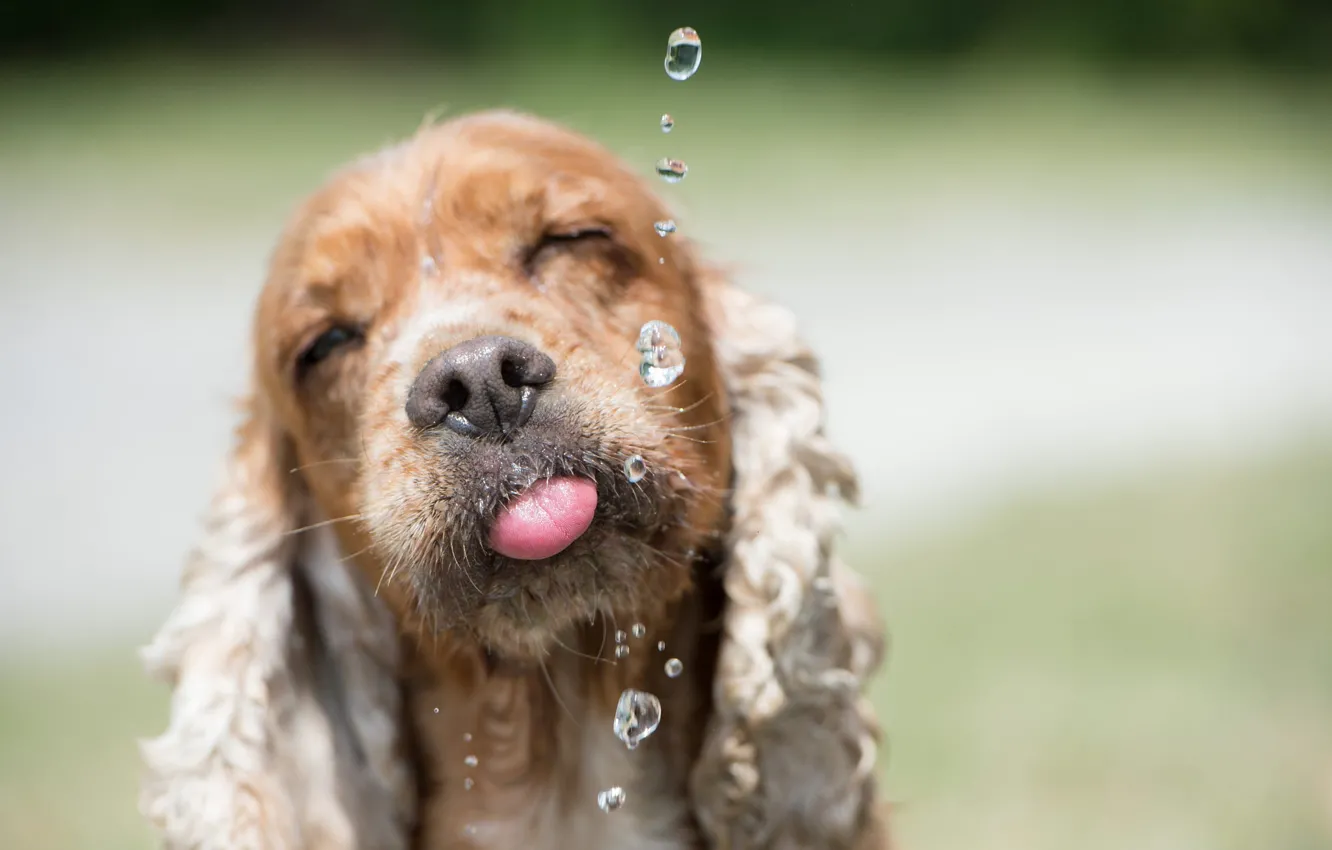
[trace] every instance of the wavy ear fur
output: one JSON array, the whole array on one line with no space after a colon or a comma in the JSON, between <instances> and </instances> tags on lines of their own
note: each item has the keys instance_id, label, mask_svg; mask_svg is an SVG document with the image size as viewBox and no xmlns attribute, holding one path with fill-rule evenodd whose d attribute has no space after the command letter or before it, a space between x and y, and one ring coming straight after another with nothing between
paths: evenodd
<instances>
[{"instance_id":1,"label":"wavy ear fur","mask_svg":"<svg viewBox=\"0 0 1332 850\"><path fill-rule=\"evenodd\" d=\"M298 530L313 517L287 441L258 400L251 405L222 486L207 517L203 538L186 566L179 603L142 655L148 670L174 687L169 727L160 737L140 744L146 768L139 805L171 848L406 848L415 797L405 759L398 757L397 643L391 619L344 563L329 532Z\"/></svg>"},{"instance_id":2,"label":"wavy ear fur","mask_svg":"<svg viewBox=\"0 0 1332 850\"><path fill-rule=\"evenodd\" d=\"M690 782L698 820L718 850L886 847L886 832L876 809L874 767L880 731L861 689L882 658L884 637L875 607L859 577L839 562L833 550L842 504L856 498L856 476L847 458L835 450L823 433L823 399L816 358L796 333L793 315L715 278L707 286L713 335L733 413L733 517L723 578L727 598L714 692L714 715Z\"/></svg>"}]
</instances>

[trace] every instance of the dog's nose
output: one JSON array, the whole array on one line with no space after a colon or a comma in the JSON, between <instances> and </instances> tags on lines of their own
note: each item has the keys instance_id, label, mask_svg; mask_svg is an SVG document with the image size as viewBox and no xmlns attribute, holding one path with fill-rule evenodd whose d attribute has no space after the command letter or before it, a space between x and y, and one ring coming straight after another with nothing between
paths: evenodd
<instances>
[{"instance_id":1,"label":"dog's nose","mask_svg":"<svg viewBox=\"0 0 1332 850\"><path fill-rule=\"evenodd\" d=\"M506 434L527 421L535 407L539 388L554 379L556 367L551 358L527 343L504 336L482 336L459 344L435 356L420 372L409 391L406 407L407 418L417 427L428 428L441 423L458 433L468 436Z\"/></svg>"}]
</instances>

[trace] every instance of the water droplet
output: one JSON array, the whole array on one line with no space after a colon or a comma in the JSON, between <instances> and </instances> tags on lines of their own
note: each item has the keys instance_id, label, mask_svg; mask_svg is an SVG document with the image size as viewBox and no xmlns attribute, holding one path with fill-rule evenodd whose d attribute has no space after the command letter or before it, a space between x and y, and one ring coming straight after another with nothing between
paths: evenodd
<instances>
[{"instance_id":1,"label":"water droplet","mask_svg":"<svg viewBox=\"0 0 1332 850\"><path fill-rule=\"evenodd\" d=\"M665 237L677 231L676 223L672 220L668 219L655 222L653 227L659 236Z\"/></svg>"},{"instance_id":2,"label":"water droplet","mask_svg":"<svg viewBox=\"0 0 1332 850\"><path fill-rule=\"evenodd\" d=\"M422 255L420 262L420 271L423 276L429 276L434 277L437 273L437 264L433 257L429 255Z\"/></svg>"},{"instance_id":3,"label":"water droplet","mask_svg":"<svg viewBox=\"0 0 1332 850\"><path fill-rule=\"evenodd\" d=\"M665 260L664 257L659 257L659 261L658 259L659 264L664 264Z\"/></svg>"},{"instance_id":4,"label":"water droplet","mask_svg":"<svg viewBox=\"0 0 1332 850\"><path fill-rule=\"evenodd\" d=\"M617 629L614 636L615 641L617 644L626 642L627 635L625 631Z\"/></svg>"},{"instance_id":5,"label":"water droplet","mask_svg":"<svg viewBox=\"0 0 1332 850\"><path fill-rule=\"evenodd\" d=\"M693 28L683 27L672 32L668 38L668 47L664 63L665 72L674 80L681 81L689 79L698 69L701 62L702 45L700 37Z\"/></svg>"},{"instance_id":6,"label":"water droplet","mask_svg":"<svg viewBox=\"0 0 1332 850\"><path fill-rule=\"evenodd\" d=\"M664 666L665 673L670 678L675 678L681 675L684 668L683 663L677 658L672 658L667 660Z\"/></svg>"},{"instance_id":7,"label":"water droplet","mask_svg":"<svg viewBox=\"0 0 1332 850\"><path fill-rule=\"evenodd\" d=\"M637 343L637 350L641 353L647 354L660 347L668 347L678 349L681 345L681 340L677 331L668 323L658 320L652 320L644 324L641 328Z\"/></svg>"},{"instance_id":8,"label":"water droplet","mask_svg":"<svg viewBox=\"0 0 1332 850\"><path fill-rule=\"evenodd\" d=\"M437 715L438 714L440 713L440 708L438 707L434 707L433 709L433 713Z\"/></svg>"},{"instance_id":9,"label":"water droplet","mask_svg":"<svg viewBox=\"0 0 1332 850\"><path fill-rule=\"evenodd\" d=\"M626 479L631 483L636 483L642 480L646 476L647 470L646 463L642 457L638 455L634 455L625 460L624 469ZM624 634L620 632L616 634Z\"/></svg>"},{"instance_id":10,"label":"water droplet","mask_svg":"<svg viewBox=\"0 0 1332 850\"><path fill-rule=\"evenodd\" d=\"M625 689L618 700L613 726L614 733L630 749L636 748L640 742L655 731L661 720L661 705L659 699L653 694L632 689Z\"/></svg>"},{"instance_id":11,"label":"water droplet","mask_svg":"<svg viewBox=\"0 0 1332 850\"><path fill-rule=\"evenodd\" d=\"M612 787L598 792L597 799L597 804L601 810L608 813L618 810L625 803L625 791L619 786L612 786Z\"/></svg>"},{"instance_id":12,"label":"water droplet","mask_svg":"<svg viewBox=\"0 0 1332 850\"><path fill-rule=\"evenodd\" d=\"M683 180L687 175L688 171L688 167L684 161L666 158L662 158L657 163L655 167L658 174L669 183L677 183Z\"/></svg>"},{"instance_id":13,"label":"water droplet","mask_svg":"<svg viewBox=\"0 0 1332 850\"><path fill-rule=\"evenodd\" d=\"M465 766L473 768L478 766L479 760L477 756L469 753L464 759Z\"/></svg>"},{"instance_id":14,"label":"water droplet","mask_svg":"<svg viewBox=\"0 0 1332 850\"><path fill-rule=\"evenodd\" d=\"M473 777L465 777L463 784L464 790L469 790L469 791L473 788L475 783Z\"/></svg>"},{"instance_id":15,"label":"water droplet","mask_svg":"<svg viewBox=\"0 0 1332 850\"><path fill-rule=\"evenodd\" d=\"M658 356L654 356L651 360L645 359L640 365L640 376L646 385L653 388L660 388L670 385L683 372L684 362L683 355L679 353L669 354L664 352Z\"/></svg>"},{"instance_id":16,"label":"water droplet","mask_svg":"<svg viewBox=\"0 0 1332 850\"><path fill-rule=\"evenodd\" d=\"M660 652L665 650L666 646L666 641L659 641L657 645L657 650Z\"/></svg>"},{"instance_id":17,"label":"water droplet","mask_svg":"<svg viewBox=\"0 0 1332 850\"><path fill-rule=\"evenodd\" d=\"M660 125L663 133L669 133L674 128L675 124L673 117L669 114L662 114L660 121Z\"/></svg>"},{"instance_id":18,"label":"water droplet","mask_svg":"<svg viewBox=\"0 0 1332 850\"><path fill-rule=\"evenodd\" d=\"M615 655L617 659L626 657L630 653L630 649L627 645L621 644L616 646L615 651Z\"/></svg>"},{"instance_id":19,"label":"water droplet","mask_svg":"<svg viewBox=\"0 0 1332 850\"><path fill-rule=\"evenodd\" d=\"M474 739L472 733L468 732L469 733L464 733L462 737L464 742L470 742Z\"/></svg>"},{"instance_id":20,"label":"water droplet","mask_svg":"<svg viewBox=\"0 0 1332 850\"><path fill-rule=\"evenodd\" d=\"M649 387L658 388L666 386L673 382L684 372L685 359L679 334L670 324L657 320L646 322L641 328L636 347L641 354L640 375Z\"/></svg>"},{"instance_id":21,"label":"water droplet","mask_svg":"<svg viewBox=\"0 0 1332 850\"><path fill-rule=\"evenodd\" d=\"M645 636L646 632L646 626L642 623L634 623L631 627L631 634L636 638L641 638Z\"/></svg>"}]
</instances>

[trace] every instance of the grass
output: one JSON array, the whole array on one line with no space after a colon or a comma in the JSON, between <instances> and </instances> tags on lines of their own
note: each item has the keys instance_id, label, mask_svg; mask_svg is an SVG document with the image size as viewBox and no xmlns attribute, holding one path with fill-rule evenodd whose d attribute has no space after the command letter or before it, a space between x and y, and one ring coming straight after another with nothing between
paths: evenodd
<instances>
[{"instance_id":1,"label":"grass","mask_svg":"<svg viewBox=\"0 0 1332 850\"><path fill-rule=\"evenodd\" d=\"M873 577L894 637L890 666L873 691L892 738L885 766L890 795L901 804L899 827L904 847L1081 848L1315 848L1332 841L1332 671L1327 664L1332 628L1327 609L1332 596L1332 442L1317 442L1248 464L1193 466L1088 489L1023 497L961 525L894 547L858 547L881 555L854 559ZM165 694L139 677L126 655L0 672L0 846L30 849L149 847L149 836L132 811L137 770L131 739L162 727Z\"/></svg>"},{"instance_id":2,"label":"grass","mask_svg":"<svg viewBox=\"0 0 1332 850\"><path fill-rule=\"evenodd\" d=\"M136 811L138 772L136 739L158 733L166 724L166 692L143 677L129 647L114 653L94 653L78 659L33 659L27 664L8 663L0 667L0 847L30 850L67 849L127 850L153 846L153 836Z\"/></svg>"},{"instance_id":3,"label":"grass","mask_svg":"<svg viewBox=\"0 0 1332 850\"><path fill-rule=\"evenodd\" d=\"M1255 464L1172 470L1091 492L1051 494L1017 501L974 524L890 553L875 572L896 641L890 668L874 690L892 732L891 788L905 804L902 826L908 847L1165 848L1319 847L1332 842L1332 621L1327 614L1332 595L1332 447L1321 444Z\"/></svg>"}]
</instances>

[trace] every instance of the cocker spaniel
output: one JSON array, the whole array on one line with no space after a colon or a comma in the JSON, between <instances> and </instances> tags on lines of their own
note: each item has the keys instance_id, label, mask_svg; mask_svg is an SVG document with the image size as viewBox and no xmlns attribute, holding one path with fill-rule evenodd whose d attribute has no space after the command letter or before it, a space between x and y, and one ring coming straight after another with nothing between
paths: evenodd
<instances>
[{"instance_id":1,"label":"cocker spaniel","mask_svg":"<svg viewBox=\"0 0 1332 850\"><path fill-rule=\"evenodd\" d=\"M298 210L278 242L254 324L253 383L225 480L184 574L181 600L144 654L149 669L174 687L169 729L142 746L147 769L140 805L172 848L495 848L569 850L724 848L882 848L888 841L873 774L879 731L862 690L882 655L882 628L862 583L833 554L840 504L855 497L854 470L824 437L818 365L786 312L744 293L697 259L685 238L653 231L669 214L641 177L585 138L528 116L490 112L439 123L340 172ZM666 387L642 380L636 334L653 319L678 328L686 371Z\"/></svg>"}]
</instances>

